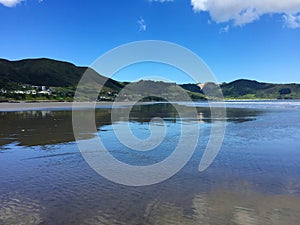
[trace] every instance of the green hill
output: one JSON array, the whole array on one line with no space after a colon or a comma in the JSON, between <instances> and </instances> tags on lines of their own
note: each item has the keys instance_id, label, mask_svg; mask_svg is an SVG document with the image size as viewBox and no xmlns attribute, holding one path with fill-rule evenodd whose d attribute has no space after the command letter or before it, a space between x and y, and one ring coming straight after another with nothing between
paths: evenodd
<instances>
[{"instance_id":1,"label":"green hill","mask_svg":"<svg viewBox=\"0 0 300 225\"><path fill-rule=\"evenodd\" d=\"M77 84L84 73L88 67L78 67L73 64L66 62L43 58L39 59L27 59L16 61L9 61L4 59L0 59L0 89L10 87L14 84L27 84L41 86L64 87L77 86ZM105 86L113 90L117 90L122 89L123 85L116 81L109 78ZM98 74L99 78L105 79L107 78Z\"/></svg>"},{"instance_id":2,"label":"green hill","mask_svg":"<svg viewBox=\"0 0 300 225\"><path fill-rule=\"evenodd\" d=\"M221 84L221 88L224 96L227 98L232 98L255 99L290 99L288 98L295 99L300 99L300 84L282 84L264 83L258 82L254 80L249 80L241 79L229 83L225 83Z\"/></svg>"},{"instance_id":3,"label":"green hill","mask_svg":"<svg viewBox=\"0 0 300 225\"><path fill-rule=\"evenodd\" d=\"M3 99L23 99L27 100L31 98L47 97L47 99L60 100L66 99L71 100L74 94L77 85L82 76L89 67L82 67L66 62L43 58L38 59L27 59L16 61L11 61L4 59L0 59L0 97ZM252 80L241 79L228 83L222 83L220 86L224 97L228 99L300 99L300 84L281 84L265 83ZM146 96L150 94L152 97L148 100L156 100L155 95L158 90L162 90L163 92L158 91L160 95L166 95L176 97L181 95L179 90L175 84L169 83L149 81L140 81L135 83L123 82L119 82L112 79L108 79L89 68L91 81L95 83L107 81L102 91L99 95L100 100L113 100L117 93L129 83L135 91L126 90L128 95L124 95L124 99L130 100L130 97ZM221 95L216 84L211 82L203 84L183 84L179 86L186 91L191 98L195 100L203 100L209 98L219 99ZM22 88L25 84L30 86L43 86L52 87L51 96L31 95L16 93L16 90L23 90L24 93L31 88ZM90 87L88 86L82 89L88 92ZM137 89L139 93L134 93ZM148 90L149 93L144 93Z\"/></svg>"},{"instance_id":4,"label":"green hill","mask_svg":"<svg viewBox=\"0 0 300 225\"><path fill-rule=\"evenodd\" d=\"M224 98L229 99L300 99L300 84L294 84L296 83L288 84L279 84L260 82L253 80L240 79L229 83L223 83L220 85ZM179 85L183 88L194 93L210 95L207 97L216 99L221 97L217 84L209 82L201 85L197 84L189 84Z\"/></svg>"}]
</instances>

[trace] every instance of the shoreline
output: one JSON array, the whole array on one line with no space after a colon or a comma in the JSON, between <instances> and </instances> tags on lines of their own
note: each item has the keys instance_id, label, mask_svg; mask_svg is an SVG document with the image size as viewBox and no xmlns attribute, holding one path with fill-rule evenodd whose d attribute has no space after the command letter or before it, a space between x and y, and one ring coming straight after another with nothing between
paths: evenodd
<instances>
[{"instance_id":1,"label":"shoreline","mask_svg":"<svg viewBox=\"0 0 300 225\"><path fill-rule=\"evenodd\" d=\"M94 108L94 107L95 102L54 102L50 101L44 102L45 101L29 102L22 101L20 102L0 102L0 112L11 112L24 111L41 110L39 111L46 110L72 110L74 106L75 108L76 109L81 109ZM133 104L137 104L134 102L107 102L103 101L105 102L96 102L96 106L95 108L103 108L112 107L113 105L122 107L123 106L129 106ZM241 102L245 102L249 101L252 102L277 101L275 100L258 100L240 99L238 100L226 100L223 102L228 103ZM160 103L158 102L139 102L138 104L142 105L143 104L151 104ZM276 100L279 101L294 101L292 100ZM206 102L208 101L204 101L202 102Z\"/></svg>"},{"instance_id":2,"label":"shoreline","mask_svg":"<svg viewBox=\"0 0 300 225\"><path fill-rule=\"evenodd\" d=\"M72 110L74 102L44 102L40 101L42 102L4 102L0 103L0 112L11 112L21 111L42 110ZM92 107L94 103L88 102L75 102L76 106L76 108L80 109L81 108L90 108ZM97 102L96 107L111 107L113 103L114 102ZM125 102L124 103L116 103L121 106L124 105L124 106L130 104Z\"/></svg>"},{"instance_id":3,"label":"shoreline","mask_svg":"<svg viewBox=\"0 0 300 225\"><path fill-rule=\"evenodd\" d=\"M101 102L96 102L96 108L95 106L95 102L54 102L50 101L45 102L41 101L33 102L27 102L23 101L21 102L0 102L0 112L10 112L27 111L31 111L35 110L39 111L46 110L70 110L74 109L78 110L83 109L102 108L109 108L113 106L113 105L119 107L130 106L138 103L129 101L127 102L109 102L105 101ZM153 104L158 102L139 102L138 104L140 105L147 104Z\"/></svg>"}]
</instances>

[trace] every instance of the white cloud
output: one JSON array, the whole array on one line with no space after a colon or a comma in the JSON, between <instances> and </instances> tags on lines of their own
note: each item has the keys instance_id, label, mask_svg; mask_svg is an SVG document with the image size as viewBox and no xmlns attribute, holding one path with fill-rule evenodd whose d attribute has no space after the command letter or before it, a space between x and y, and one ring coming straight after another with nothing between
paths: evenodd
<instances>
[{"instance_id":1,"label":"white cloud","mask_svg":"<svg viewBox=\"0 0 300 225\"><path fill-rule=\"evenodd\" d=\"M286 14L287 15L283 15L284 20L285 22L285 26L291 28L300 28L300 15L296 15Z\"/></svg>"},{"instance_id":2,"label":"white cloud","mask_svg":"<svg viewBox=\"0 0 300 225\"><path fill-rule=\"evenodd\" d=\"M299 16L296 14L300 12L300 0L239 0L191 0L191 3L195 12L204 11L208 12L213 20L218 23L220 23L232 21L234 25L241 25L249 23L259 19L262 15L267 14L274 14L276 13L285 15L284 18L287 26L290 27L295 28L299 26Z\"/></svg>"},{"instance_id":3,"label":"white cloud","mask_svg":"<svg viewBox=\"0 0 300 225\"><path fill-rule=\"evenodd\" d=\"M142 17L137 21L139 25L139 30L142 31L146 31L147 27L145 22L143 18Z\"/></svg>"},{"instance_id":4,"label":"white cloud","mask_svg":"<svg viewBox=\"0 0 300 225\"><path fill-rule=\"evenodd\" d=\"M228 32L230 28L229 25L226 25L226 26L220 29L220 33L227 33Z\"/></svg>"},{"instance_id":5,"label":"white cloud","mask_svg":"<svg viewBox=\"0 0 300 225\"><path fill-rule=\"evenodd\" d=\"M22 2L27 1L25 0L0 0L0 4L1 4L7 7L13 7ZM41 3L44 1L42 0L36 0L40 3Z\"/></svg>"},{"instance_id":6,"label":"white cloud","mask_svg":"<svg viewBox=\"0 0 300 225\"><path fill-rule=\"evenodd\" d=\"M21 2L25 0L0 0L0 4L1 4L8 7L13 7L20 3Z\"/></svg>"}]
</instances>

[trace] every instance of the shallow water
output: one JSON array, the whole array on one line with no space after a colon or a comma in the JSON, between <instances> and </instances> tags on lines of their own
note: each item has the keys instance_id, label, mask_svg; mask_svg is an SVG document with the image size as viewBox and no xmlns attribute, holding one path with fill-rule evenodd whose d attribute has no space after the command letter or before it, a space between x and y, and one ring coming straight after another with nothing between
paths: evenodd
<instances>
[{"instance_id":1,"label":"shallow water","mask_svg":"<svg viewBox=\"0 0 300 225\"><path fill-rule=\"evenodd\" d=\"M188 123L200 123L200 138L194 154L186 166L175 175L162 183L141 187L130 187L114 183L97 174L82 157L74 140L72 125L72 112L63 110L45 111L0 112L1 131L0 136L0 224L76 224L287 224L299 224L300 210L300 101L286 101L244 102L227 102L227 129L221 150L210 167L202 173L198 171L199 163L208 140L213 121L206 103L197 103L199 116L199 120L188 120ZM160 161L171 155L180 135L180 125L186 121L179 118L173 106L166 104L149 104L135 107L131 113L130 126L133 133L141 139L149 136L149 122L154 117L163 117L167 130L167 135L162 144L152 151L134 151L122 145L115 136L111 121L109 108L97 109L95 118L98 132L94 133L87 128L82 137L82 141L100 137L111 154L119 160L135 165L149 165ZM121 116L113 125L124 126L124 121ZM189 104L179 103L185 110L189 110Z\"/></svg>"}]
</instances>

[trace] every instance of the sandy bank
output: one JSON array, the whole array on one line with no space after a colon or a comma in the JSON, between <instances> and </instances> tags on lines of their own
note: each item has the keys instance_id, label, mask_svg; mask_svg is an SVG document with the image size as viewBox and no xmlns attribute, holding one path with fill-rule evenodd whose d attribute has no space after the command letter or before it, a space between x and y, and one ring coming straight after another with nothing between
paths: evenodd
<instances>
[{"instance_id":1,"label":"sandy bank","mask_svg":"<svg viewBox=\"0 0 300 225\"><path fill-rule=\"evenodd\" d=\"M96 102L45 102L41 101L37 102L28 102L23 101L19 102L0 102L0 112L26 111L39 110L72 110L73 108L80 109L89 108L93 108ZM119 107L137 105L145 105L161 103L168 103L166 102L134 102L130 101L126 102L107 102L103 101L105 102L97 102L96 104L96 108L111 108L113 104L114 106L112 107ZM168 102L172 104L174 103L176 104L183 105L189 104L192 102ZM207 104L206 100L205 102L197 102L199 103L203 103ZM208 105L204 105L205 108Z\"/></svg>"},{"instance_id":2,"label":"sandy bank","mask_svg":"<svg viewBox=\"0 0 300 225\"><path fill-rule=\"evenodd\" d=\"M0 103L0 112L19 111L40 110L71 110L73 106L73 102L25 102L21 102L19 103ZM94 103L86 102L82 102L78 103L77 101L76 106L76 108L84 108L93 107ZM97 102L96 106L97 108L106 107L111 107L113 103L114 102ZM114 105L123 106L130 105L133 103L129 102L120 102L118 103L114 103Z\"/></svg>"}]
</instances>

